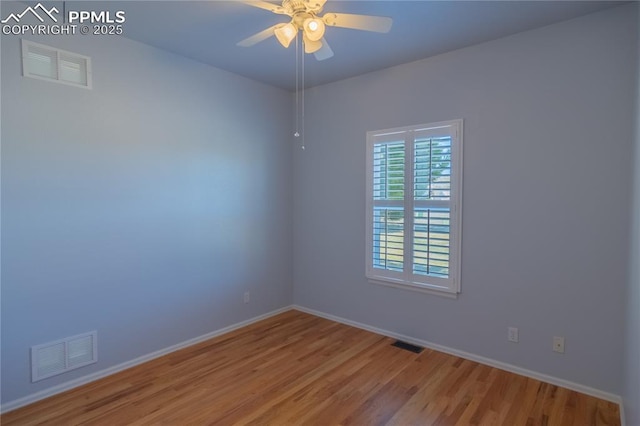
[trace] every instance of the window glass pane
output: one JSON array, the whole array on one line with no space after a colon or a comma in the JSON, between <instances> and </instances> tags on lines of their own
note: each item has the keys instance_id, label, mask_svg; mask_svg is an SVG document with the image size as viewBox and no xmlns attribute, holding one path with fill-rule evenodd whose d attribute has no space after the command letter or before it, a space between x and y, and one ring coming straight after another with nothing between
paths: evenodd
<instances>
[{"instance_id":1,"label":"window glass pane","mask_svg":"<svg viewBox=\"0 0 640 426\"><path fill-rule=\"evenodd\" d=\"M393 271L403 271L404 253L404 212L402 208L391 208L373 207L373 267Z\"/></svg>"},{"instance_id":2,"label":"window glass pane","mask_svg":"<svg viewBox=\"0 0 640 426\"><path fill-rule=\"evenodd\" d=\"M57 79L57 55L56 51L49 50L34 46L28 46L27 59L25 63L27 69L26 71L30 74L53 79Z\"/></svg>"},{"instance_id":3,"label":"window glass pane","mask_svg":"<svg viewBox=\"0 0 640 426\"><path fill-rule=\"evenodd\" d=\"M404 200L404 181L405 157L404 142L374 144L373 187L373 196L374 200Z\"/></svg>"},{"instance_id":4,"label":"window glass pane","mask_svg":"<svg viewBox=\"0 0 640 426\"><path fill-rule=\"evenodd\" d=\"M450 248L450 208L427 208L425 209L416 209L414 213L414 219L413 274L425 275L448 278L449 274Z\"/></svg>"},{"instance_id":5,"label":"window glass pane","mask_svg":"<svg viewBox=\"0 0 640 426\"><path fill-rule=\"evenodd\" d=\"M416 140L414 146L414 200L449 200L451 195L451 136L446 137L422 138Z\"/></svg>"}]
</instances>

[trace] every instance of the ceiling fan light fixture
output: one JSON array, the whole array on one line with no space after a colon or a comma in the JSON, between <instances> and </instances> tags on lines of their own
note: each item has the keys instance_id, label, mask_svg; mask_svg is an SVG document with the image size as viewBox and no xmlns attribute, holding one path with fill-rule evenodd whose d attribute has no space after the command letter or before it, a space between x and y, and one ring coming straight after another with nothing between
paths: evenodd
<instances>
[{"instance_id":1,"label":"ceiling fan light fixture","mask_svg":"<svg viewBox=\"0 0 640 426\"><path fill-rule=\"evenodd\" d=\"M295 38L297 34L297 29L292 23L288 23L281 26L275 29L274 33L277 39L283 47L288 48L290 44Z\"/></svg>"},{"instance_id":2,"label":"ceiling fan light fixture","mask_svg":"<svg viewBox=\"0 0 640 426\"><path fill-rule=\"evenodd\" d=\"M305 33L303 36L304 45L304 49L305 53L310 53L308 54L314 53L321 49L323 44L322 45L322 41L318 40L310 40Z\"/></svg>"},{"instance_id":3,"label":"ceiling fan light fixture","mask_svg":"<svg viewBox=\"0 0 640 426\"><path fill-rule=\"evenodd\" d=\"M307 38L311 41L317 41L321 40L324 35L325 31L325 23L321 19L317 18L307 18L304 22L303 27L304 33Z\"/></svg>"}]
</instances>

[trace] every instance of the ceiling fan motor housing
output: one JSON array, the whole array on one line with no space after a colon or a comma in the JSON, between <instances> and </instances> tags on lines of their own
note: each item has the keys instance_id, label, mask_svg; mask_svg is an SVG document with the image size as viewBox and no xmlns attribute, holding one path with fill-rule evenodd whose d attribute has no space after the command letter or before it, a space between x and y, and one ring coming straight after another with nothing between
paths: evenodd
<instances>
[{"instance_id":1,"label":"ceiling fan motor housing","mask_svg":"<svg viewBox=\"0 0 640 426\"><path fill-rule=\"evenodd\" d=\"M283 0L282 6L286 13L293 16L299 13L314 14L320 13L321 9L322 11L323 4L314 0Z\"/></svg>"}]
</instances>

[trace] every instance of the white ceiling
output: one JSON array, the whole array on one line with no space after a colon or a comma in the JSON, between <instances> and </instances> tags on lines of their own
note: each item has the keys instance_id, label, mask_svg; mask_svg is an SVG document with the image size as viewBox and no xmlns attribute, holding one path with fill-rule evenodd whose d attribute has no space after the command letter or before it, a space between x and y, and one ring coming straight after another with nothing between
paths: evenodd
<instances>
[{"instance_id":1,"label":"white ceiling","mask_svg":"<svg viewBox=\"0 0 640 426\"><path fill-rule=\"evenodd\" d=\"M391 32L384 34L328 27L325 36L335 53L334 57L320 63L312 55L306 55L306 86L314 86L389 67L576 17L626 3L615 1L360 1L329 1L323 11L367 14L392 17L394 22ZM286 22L288 17L232 1L138 1L118 2L91 2L90 8L94 10L103 5L105 9L126 11L124 35L129 38L179 54L249 78L289 90L295 88L295 48L284 49L273 37L250 48L236 47L238 41L279 22Z\"/></svg>"}]
</instances>

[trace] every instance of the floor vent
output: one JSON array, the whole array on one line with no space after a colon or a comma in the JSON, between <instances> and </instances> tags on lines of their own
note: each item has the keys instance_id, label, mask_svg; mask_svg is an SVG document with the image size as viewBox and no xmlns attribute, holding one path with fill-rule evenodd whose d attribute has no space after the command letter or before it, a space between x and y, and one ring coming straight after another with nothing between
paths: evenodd
<instances>
[{"instance_id":1,"label":"floor vent","mask_svg":"<svg viewBox=\"0 0 640 426\"><path fill-rule=\"evenodd\" d=\"M31 347L31 358L32 382L34 382L50 377L97 362L97 332L95 331L44 344Z\"/></svg>"},{"instance_id":2,"label":"floor vent","mask_svg":"<svg viewBox=\"0 0 640 426\"><path fill-rule=\"evenodd\" d=\"M424 348L405 342L398 340L397 340L391 345L408 351L410 351L416 353L420 353L422 352Z\"/></svg>"}]
</instances>

